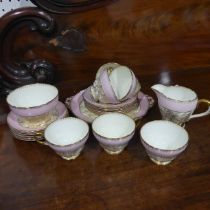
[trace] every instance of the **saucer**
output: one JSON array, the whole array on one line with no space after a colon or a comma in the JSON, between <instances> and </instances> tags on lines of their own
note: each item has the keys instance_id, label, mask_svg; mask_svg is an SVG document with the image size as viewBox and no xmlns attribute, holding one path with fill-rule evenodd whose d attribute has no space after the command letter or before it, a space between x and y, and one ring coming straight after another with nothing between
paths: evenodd
<instances>
[{"instance_id":1,"label":"saucer","mask_svg":"<svg viewBox=\"0 0 210 210\"><path fill-rule=\"evenodd\" d=\"M83 97L86 108L90 111L97 114L109 112L122 112L127 113L133 110L133 109L137 109L139 105L139 99L138 101L137 95L122 102L117 104L107 104L96 102L91 94L90 88L87 88L84 92Z\"/></svg>"},{"instance_id":2,"label":"saucer","mask_svg":"<svg viewBox=\"0 0 210 210\"><path fill-rule=\"evenodd\" d=\"M44 129L49 125L45 125L45 127L42 126L41 128L35 128L23 127L20 122L19 119L20 117L15 114L14 112L10 112L7 117L7 122L10 129L13 135L16 139L27 141L34 141L41 140L44 138L43 135ZM68 116L68 111L65 106L62 102L58 102L55 109L57 114L57 118L55 119L60 119L64 118Z\"/></svg>"},{"instance_id":3,"label":"saucer","mask_svg":"<svg viewBox=\"0 0 210 210\"><path fill-rule=\"evenodd\" d=\"M98 117L100 115L90 111L85 105L83 95L85 91L86 90L82 90L74 96L66 99L66 105L71 111L75 116L89 123L92 123L94 119ZM135 120L137 120L143 117L153 105L154 103L154 101L152 97L148 96L141 92L139 92L138 95L138 107L137 107L129 112L126 113L128 116Z\"/></svg>"}]
</instances>

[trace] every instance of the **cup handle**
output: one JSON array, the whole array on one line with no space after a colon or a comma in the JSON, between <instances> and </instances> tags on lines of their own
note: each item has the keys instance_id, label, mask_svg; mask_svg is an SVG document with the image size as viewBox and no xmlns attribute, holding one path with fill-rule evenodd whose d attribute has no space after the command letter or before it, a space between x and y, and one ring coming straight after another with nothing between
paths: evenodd
<instances>
[{"instance_id":1,"label":"cup handle","mask_svg":"<svg viewBox=\"0 0 210 210\"><path fill-rule=\"evenodd\" d=\"M40 140L37 138L36 137L35 141L40 144L44 145L48 145L48 143L44 140ZM38 135L44 135L41 133L35 133Z\"/></svg>"},{"instance_id":2,"label":"cup handle","mask_svg":"<svg viewBox=\"0 0 210 210\"><path fill-rule=\"evenodd\" d=\"M202 99L198 100L198 106L200 103L204 103L208 105L208 107L207 111L203 112L204 113L195 114L190 116L190 119L197 118L209 115L210 113L210 101L206 99Z\"/></svg>"},{"instance_id":3,"label":"cup handle","mask_svg":"<svg viewBox=\"0 0 210 210\"><path fill-rule=\"evenodd\" d=\"M138 97L139 102L140 100L140 111L138 113L138 117L142 117L148 112L149 108L151 108L153 106L154 102L153 98L149 96L144 94L145 93L139 92Z\"/></svg>"},{"instance_id":4,"label":"cup handle","mask_svg":"<svg viewBox=\"0 0 210 210\"><path fill-rule=\"evenodd\" d=\"M48 143L46 141L36 140L36 142L38 142L40 144L48 146Z\"/></svg>"}]
</instances>

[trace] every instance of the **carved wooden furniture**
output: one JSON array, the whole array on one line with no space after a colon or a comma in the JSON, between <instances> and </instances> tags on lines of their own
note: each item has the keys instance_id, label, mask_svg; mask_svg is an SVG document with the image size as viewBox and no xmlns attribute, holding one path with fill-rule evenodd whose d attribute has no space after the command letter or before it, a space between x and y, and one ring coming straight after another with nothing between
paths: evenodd
<instances>
[{"instance_id":1,"label":"carved wooden furniture","mask_svg":"<svg viewBox=\"0 0 210 210\"><path fill-rule=\"evenodd\" d=\"M191 210L198 209L206 210L210 209L210 147L209 134L210 118L206 117L190 121L186 126L190 136L189 146L184 154L179 157L170 165L163 167L153 164L148 158L139 140L139 130L123 153L118 156L111 156L103 152L93 136L90 137L83 152L79 158L70 162L61 159L46 147L35 143L20 142L12 138L6 125L1 125L0 134L0 210L61 210L66 209L81 210L113 210L142 209L147 210L156 209L160 210L167 209L175 210L180 209ZM48 39L26 31L20 31L16 36L17 41L13 57L18 59L21 53L26 60L37 56L53 63L57 68L57 80L56 85L60 91L60 96L62 100L89 86L94 79L95 73L99 66L112 60L131 67L141 83L143 91L155 97L149 87L155 83L176 84L187 86L195 90L200 98L209 98L210 64L210 31L209 24L210 4L208 0L199 1L195 0L176 1L160 0L118 0L112 4L84 12L68 15L53 15L60 29L70 26L76 28L85 35L86 47L83 52L76 53L48 44ZM140 123L140 127L147 122L161 117L156 105ZM30 34L24 38L22 34ZM206 108L200 106L201 110Z\"/></svg>"},{"instance_id":2,"label":"carved wooden furniture","mask_svg":"<svg viewBox=\"0 0 210 210\"><path fill-rule=\"evenodd\" d=\"M39 7L51 12L64 14L67 13L72 13L79 12L100 7L106 5L111 2L115 1L117 0L33 0L31 1Z\"/></svg>"},{"instance_id":3,"label":"carved wooden furniture","mask_svg":"<svg viewBox=\"0 0 210 210\"><path fill-rule=\"evenodd\" d=\"M23 27L29 27L33 31L38 31L42 34L48 34L52 33L55 25L53 18L49 15L41 10L34 8L23 8L14 11L8 13L0 19L0 58L1 56L0 65L0 92L4 94L8 92L9 90L22 85L37 82L52 82L54 75L54 69L51 63L45 60L37 59L29 60L25 61L18 57L19 61L13 61L13 55L15 34ZM22 37L25 39L25 36Z\"/></svg>"}]
</instances>

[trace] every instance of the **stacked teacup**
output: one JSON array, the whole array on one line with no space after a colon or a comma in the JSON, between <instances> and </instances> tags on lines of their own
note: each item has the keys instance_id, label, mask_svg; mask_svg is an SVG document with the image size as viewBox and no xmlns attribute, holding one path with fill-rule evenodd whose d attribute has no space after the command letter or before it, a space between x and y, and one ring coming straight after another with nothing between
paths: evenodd
<instances>
[{"instance_id":1,"label":"stacked teacup","mask_svg":"<svg viewBox=\"0 0 210 210\"><path fill-rule=\"evenodd\" d=\"M88 110L96 115L100 115L109 112L119 112L128 115L134 119L142 117L148 110L150 105L148 99L140 90L141 86L138 80L131 69L130 70L127 66L123 66L117 63L107 63L99 68L94 83L90 87L85 90L83 94L83 98L85 106ZM141 101L145 105L140 107Z\"/></svg>"},{"instance_id":2,"label":"stacked teacup","mask_svg":"<svg viewBox=\"0 0 210 210\"><path fill-rule=\"evenodd\" d=\"M36 84L25 85L25 86L16 89L9 94L7 98L7 102L9 105L11 111L7 117L7 122L14 137L20 140L29 141L39 141L43 140L44 131L47 126L53 122L58 119L62 119L68 115L68 111L63 103L59 101L57 88L51 85L47 84L36 83Z\"/></svg>"}]
</instances>

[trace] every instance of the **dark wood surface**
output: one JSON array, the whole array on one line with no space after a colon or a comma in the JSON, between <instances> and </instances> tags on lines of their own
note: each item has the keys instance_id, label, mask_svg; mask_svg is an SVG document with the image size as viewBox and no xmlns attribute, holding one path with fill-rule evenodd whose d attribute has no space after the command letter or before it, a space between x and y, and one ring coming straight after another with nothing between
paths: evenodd
<instances>
[{"instance_id":1,"label":"dark wood surface","mask_svg":"<svg viewBox=\"0 0 210 210\"><path fill-rule=\"evenodd\" d=\"M63 160L47 147L36 143L21 142L12 138L7 125L1 125L0 130L0 210L7 210L82 210L94 210L163 209L210 210L210 117L198 118L187 123L186 128L189 133L190 141L188 148L184 153L168 166L157 166L149 160L139 140L139 129L124 152L117 156L111 156L105 153L91 135L82 154L75 161L67 161ZM90 85L99 66L107 62L114 61L131 67L141 83L144 92L155 97L150 88L154 83L175 84L180 84L191 88L197 92L199 98L210 98L210 27L210 3L206 0L188 0L184 1L152 0L120 0L105 7L81 13L63 16L55 15L59 30L70 26L78 28L86 35L86 50L77 54L57 47L48 39L25 30L21 30L15 34L16 38L14 55L17 59L22 57L26 58L41 57L50 61L56 66L57 80L56 86L60 89L60 98L63 102L65 98ZM140 127L146 122L156 119L160 119L160 114L156 103L154 108L142 119ZM2 99L1 101L1 110L6 108ZM200 107L201 112L207 107Z\"/></svg>"}]
</instances>

